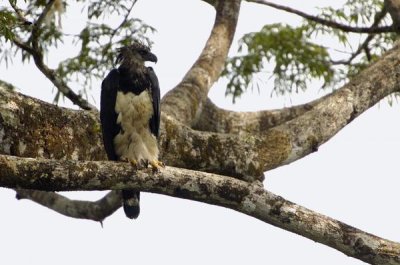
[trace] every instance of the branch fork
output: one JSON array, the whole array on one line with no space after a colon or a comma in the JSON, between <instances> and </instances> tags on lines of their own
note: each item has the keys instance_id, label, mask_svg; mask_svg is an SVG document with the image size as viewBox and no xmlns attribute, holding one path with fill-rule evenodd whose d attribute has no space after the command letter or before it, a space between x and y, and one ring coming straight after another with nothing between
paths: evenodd
<instances>
[{"instance_id":1,"label":"branch fork","mask_svg":"<svg viewBox=\"0 0 400 265\"><path fill-rule=\"evenodd\" d=\"M220 109L207 98L209 90L220 74L235 32L241 0L228 1L206 1L216 6L216 17L214 27L202 53L180 83L162 99L161 149L163 161L169 166L157 173L146 170L135 171L128 163L118 163L106 161L100 134L99 118L97 111L77 111L61 108L8 90L0 86L0 186L16 189L20 199L30 199L67 216L102 221L121 207L120 189L133 189L189 199L229 208L334 248L348 255L372 264L400 264L400 244L377 237L328 217L314 212L263 189L262 184L263 172L299 159L315 151L355 118L385 97L400 90L400 44L396 46L341 89L310 103L285 109L238 113ZM74 201L53 192L68 190L114 190L96 202ZM39 68L59 88L63 85L42 62L43 57L38 50L16 39L15 43L32 54Z\"/></svg>"}]
</instances>

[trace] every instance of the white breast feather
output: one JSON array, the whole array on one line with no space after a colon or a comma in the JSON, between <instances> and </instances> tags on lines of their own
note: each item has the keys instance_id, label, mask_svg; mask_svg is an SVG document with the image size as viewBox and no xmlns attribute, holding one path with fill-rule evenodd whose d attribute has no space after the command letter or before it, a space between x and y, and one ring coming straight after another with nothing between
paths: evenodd
<instances>
[{"instance_id":1,"label":"white breast feather","mask_svg":"<svg viewBox=\"0 0 400 265\"><path fill-rule=\"evenodd\" d=\"M114 147L117 155L123 160L134 160L139 161L143 160L152 161L157 160L159 152L156 137L150 132L149 121L153 113L152 100L147 90L144 90L141 94L137 95L130 92L126 93L118 92L116 100L115 110L118 114L117 123L121 126L122 131L114 137Z\"/></svg>"}]
</instances>

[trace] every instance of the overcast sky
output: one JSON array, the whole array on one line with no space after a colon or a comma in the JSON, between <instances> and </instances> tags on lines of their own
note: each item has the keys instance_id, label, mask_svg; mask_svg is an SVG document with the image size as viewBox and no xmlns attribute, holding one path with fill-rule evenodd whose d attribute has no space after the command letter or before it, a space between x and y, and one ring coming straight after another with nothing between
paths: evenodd
<instances>
[{"instance_id":1,"label":"overcast sky","mask_svg":"<svg viewBox=\"0 0 400 265\"><path fill-rule=\"evenodd\" d=\"M190 201L153 194L141 194L141 216L135 221L128 220L120 210L105 220L103 228L96 222L68 218L29 201L16 201L14 191L0 189L0 264L14 265L27 264L33 265L112 264L323 264L364 264L359 261L348 257L337 251L231 210ZM292 201L366 231L396 241L400 241L399 186L399 166L398 161L400 144L399 105L390 106L383 100L379 105L369 110L341 131L330 141L322 146L319 151L291 164L266 173L265 188ZM154 67L159 77L163 94L179 82L201 51L212 27L214 14L213 9L199 0L171 0L167 1L143 0L136 5L133 14L159 30L152 38L154 42L154 52L160 61ZM210 96L219 106L239 110L253 110L289 106L293 103L301 103L322 95L316 88L310 93L279 98L271 97L267 88L273 83L265 82L265 90L250 92L244 96L234 105L224 97L224 82L220 81L214 86ZM7 68L0 64L0 78L16 85L22 93L49 101L54 97L51 84L31 65L21 66L16 57L15 64ZM243 3L236 39L245 33L258 30L266 23L284 22L295 24L301 20L297 17L259 5ZM83 23L80 9L71 7L63 18L63 28L66 33L74 32ZM315 11L314 6L330 5L332 1L292 1L284 3L308 12ZM52 67L61 59L74 53L74 49L67 47L52 52L47 61ZM66 194L72 198L98 199L103 192L75 192ZM96 82L92 90L90 100L98 106L100 82ZM344 1L335 1L337 6Z\"/></svg>"}]
</instances>

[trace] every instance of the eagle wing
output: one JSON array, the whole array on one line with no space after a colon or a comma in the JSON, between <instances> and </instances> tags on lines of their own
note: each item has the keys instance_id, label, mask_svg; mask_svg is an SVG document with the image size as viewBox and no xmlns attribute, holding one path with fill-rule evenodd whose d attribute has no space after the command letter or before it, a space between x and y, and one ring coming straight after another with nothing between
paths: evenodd
<instances>
[{"instance_id":1,"label":"eagle wing","mask_svg":"<svg viewBox=\"0 0 400 265\"><path fill-rule=\"evenodd\" d=\"M120 129L119 125L117 123L117 119L118 115L115 111L115 106L120 77L118 69L113 69L106 77L103 81L101 87L100 112L100 117L102 128L103 141L107 155L109 160L117 161L118 157L115 152L113 140L115 136L119 133Z\"/></svg>"},{"instance_id":2,"label":"eagle wing","mask_svg":"<svg viewBox=\"0 0 400 265\"><path fill-rule=\"evenodd\" d=\"M152 134L156 136L158 138L159 134L160 120L160 91L158 79L153 69L154 68L148 67L148 73L150 81L150 88L152 100L153 108L153 115L150 120L149 123L150 130Z\"/></svg>"}]
</instances>

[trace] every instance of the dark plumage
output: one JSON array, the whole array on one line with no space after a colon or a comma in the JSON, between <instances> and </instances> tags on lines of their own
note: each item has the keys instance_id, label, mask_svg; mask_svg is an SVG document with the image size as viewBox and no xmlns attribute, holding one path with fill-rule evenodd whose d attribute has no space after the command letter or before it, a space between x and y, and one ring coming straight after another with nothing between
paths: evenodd
<instances>
[{"instance_id":1,"label":"dark plumage","mask_svg":"<svg viewBox=\"0 0 400 265\"><path fill-rule=\"evenodd\" d=\"M159 134L160 114L160 92L158 80L153 69L144 65L145 61L157 62L157 57L151 52L149 47L139 42L134 42L132 45L119 49L116 62L121 65L117 69L113 69L102 82L101 93L101 104L100 114L102 129L104 146L109 160L118 161L127 161L131 163L135 166L145 165L149 164L154 168L158 169L163 164L158 159L158 153L157 138ZM122 195L125 214L130 218L137 218L140 211L139 202L140 196L139 192L130 190L123 190Z\"/></svg>"}]
</instances>

